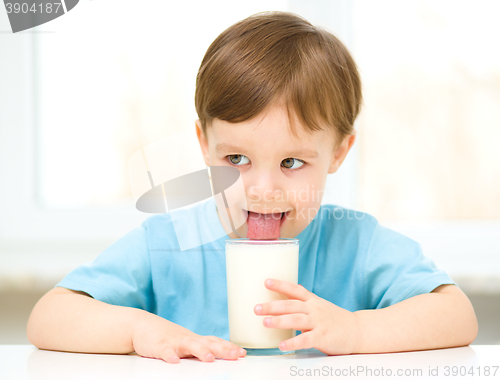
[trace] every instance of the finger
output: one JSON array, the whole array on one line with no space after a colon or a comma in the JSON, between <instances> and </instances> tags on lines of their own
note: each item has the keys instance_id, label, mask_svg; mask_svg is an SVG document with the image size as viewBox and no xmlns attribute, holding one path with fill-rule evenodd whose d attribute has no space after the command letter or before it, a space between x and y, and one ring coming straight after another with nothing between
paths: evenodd
<instances>
[{"instance_id":1,"label":"finger","mask_svg":"<svg viewBox=\"0 0 500 380\"><path fill-rule=\"evenodd\" d=\"M241 355L239 351L239 348L225 345L225 344L212 340L208 340L207 346L210 350L215 356L215 357L227 360L237 360Z\"/></svg>"},{"instance_id":2,"label":"finger","mask_svg":"<svg viewBox=\"0 0 500 380\"><path fill-rule=\"evenodd\" d=\"M217 339L232 350L236 350L238 353L240 357L244 357L247 353L247 351L243 348L233 343L223 339L217 337Z\"/></svg>"},{"instance_id":3,"label":"finger","mask_svg":"<svg viewBox=\"0 0 500 380\"><path fill-rule=\"evenodd\" d=\"M293 338L284 341L279 344L279 349L283 351L291 351L295 350L313 348L312 336L310 332L306 333L302 333Z\"/></svg>"},{"instance_id":4,"label":"finger","mask_svg":"<svg viewBox=\"0 0 500 380\"><path fill-rule=\"evenodd\" d=\"M225 345L226 346L231 348L232 349L240 349L241 347L231 342L216 336L206 336L207 339L215 341Z\"/></svg>"},{"instance_id":5,"label":"finger","mask_svg":"<svg viewBox=\"0 0 500 380\"><path fill-rule=\"evenodd\" d=\"M214 336L209 336L205 338L209 339L208 340L207 345L208 347L216 357L223 359L237 359L246 355L247 351L239 346L224 339Z\"/></svg>"},{"instance_id":6,"label":"finger","mask_svg":"<svg viewBox=\"0 0 500 380\"><path fill-rule=\"evenodd\" d=\"M179 357L175 351L172 346L168 346L163 349L159 358L169 363L177 363L181 362Z\"/></svg>"},{"instance_id":7,"label":"finger","mask_svg":"<svg viewBox=\"0 0 500 380\"><path fill-rule=\"evenodd\" d=\"M199 340L192 338L186 338L181 341L180 346L180 350L187 354L191 354L199 359L204 362L211 362L215 360L215 357L205 344L202 344Z\"/></svg>"},{"instance_id":8,"label":"finger","mask_svg":"<svg viewBox=\"0 0 500 380\"><path fill-rule=\"evenodd\" d=\"M303 331L303 330L307 331L312 329L314 327L311 319L308 315L300 313L294 314L287 314L279 316L265 317L263 321L264 326L269 328L290 329L298 330Z\"/></svg>"},{"instance_id":9,"label":"finger","mask_svg":"<svg viewBox=\"0 0 500 380\"><path fill-rule=\"evenodd\" d=\"M306 314L309 313L309 306L305 301L293 300L279 300L261 304L257 304L254 309L255 314L260 315L277 315L297 313L302 313Z\"/></svg>"},{"instance_id":10,"label":"finger","mask_svg":"<svg viewBox=\"0 0 500 380\"><path fill-rule=\"evenodd\" d=\"M302 286L286 281L274 279L267 279L265 282L265 286L269 289L285 295L290 299L296 299L306 301L312 298L314 294L310 292Z\"/></svg>"}]
</instances>

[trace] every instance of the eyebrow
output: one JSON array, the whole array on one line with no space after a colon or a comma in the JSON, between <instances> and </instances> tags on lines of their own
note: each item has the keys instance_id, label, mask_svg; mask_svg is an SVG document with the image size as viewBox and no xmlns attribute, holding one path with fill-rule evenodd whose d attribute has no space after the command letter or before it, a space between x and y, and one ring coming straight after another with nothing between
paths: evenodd
<instances>
[{"instance_id":1,"label":"eyebrow","mask_svg":"<svg viewBox=\"0 0 500 380\"><path fill-rule=\"evenodd\" d=\"M319 156L319 154L317 151L308 149L298 150L290 151L285 154L286 156L291 158L296 157L315 158ZM239 147L226 143L220 143L216 145L215 150L219 152L231 151L235 152L239 152L246 153L246 149Z\"/></svg>"}]
</instances>

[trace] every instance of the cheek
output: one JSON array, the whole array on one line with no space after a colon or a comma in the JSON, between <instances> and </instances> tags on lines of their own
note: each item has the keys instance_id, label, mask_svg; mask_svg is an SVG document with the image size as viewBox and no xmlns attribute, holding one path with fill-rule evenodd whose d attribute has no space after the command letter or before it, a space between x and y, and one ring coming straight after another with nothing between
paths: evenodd
<instances>
[{"instance_id":1,"label":"cheek","mask_svg":"<svg viewBox=\"0 0 500 380\"><path fill-rule=\"evenodd\" d=\"M315 170L315 173L306 180L306 184L301 185L302 191L308 195L299 199L300 205L303 208L309 208L304 211L305 218L310 221L315 218L319 211L321 206L321 202L325 193L325 188L327 175L325 170L321 169Z\"/></svg>"},{"instance_id":2,"label":"cheek","mask_svg":"<svg viewBox=\"0 0 500 380\"><path fill-rule=\"evenodd\" d=\"M312 179L306 179L295 185L293 192L293 196L290 200L303 207L311 207L321 202L322 196L324 192L324 184L320 182L316 181Z\"/></svg>"},{"instance_id":3,"label":"cheek","mask_svg":"<svg viewBox=\"0 0 500 380\"><path fill-rule=\"evenodd\" d=\"M294 208L296 219L298 220L310 222L316 215L319 211L323 192L322 186L312 182L310 183L306 183L295 189L291 195L290 193L289 202Z\"/></svg>"}]
</instances>

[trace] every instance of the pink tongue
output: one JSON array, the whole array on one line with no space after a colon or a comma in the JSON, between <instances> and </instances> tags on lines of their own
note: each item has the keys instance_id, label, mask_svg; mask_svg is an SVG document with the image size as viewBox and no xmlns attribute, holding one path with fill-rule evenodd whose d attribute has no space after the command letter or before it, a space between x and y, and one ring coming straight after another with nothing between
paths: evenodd
<instances>
[{"instance_id":1,"label":"pink tongue","mask_svg":"<svg viewBox=\"0 0 500 380\"><path fill-rule=\"evenodd\" d=\"M248 229L247 238L252 239L278 239L280 235L281 213L267 214L262 214L249 211L247 221L248 225Z\"/></svg>"}]
</instances>

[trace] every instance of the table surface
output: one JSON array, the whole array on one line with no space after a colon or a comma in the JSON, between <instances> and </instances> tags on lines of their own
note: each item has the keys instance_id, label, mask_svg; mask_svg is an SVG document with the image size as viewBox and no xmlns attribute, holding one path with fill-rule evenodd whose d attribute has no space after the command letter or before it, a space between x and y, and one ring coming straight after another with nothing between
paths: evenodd
<instances>
[{"instance_id":1,"label":"table surface","mask_svg":"<svg viewBox=\"0 0 500 380\"><path fill-rule=\"evenodd\" d=\"M194 358L182 359L180 363L172 364L157 359L145 358L135 355L87 354L40 350L31 345L0 345L0 379L108 379L209 379L256 379L337 378L355 377L360 378L443 378L500 379L500 345L475 345L457 348L384 354L328 356L314 349L298 351L294 354L279 356L247 356L234 361L218 360L214 362L204 363Z\"/></svg>"}]
</instances>

